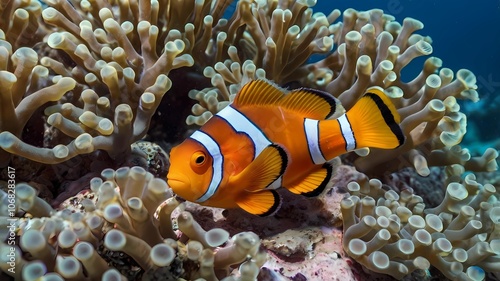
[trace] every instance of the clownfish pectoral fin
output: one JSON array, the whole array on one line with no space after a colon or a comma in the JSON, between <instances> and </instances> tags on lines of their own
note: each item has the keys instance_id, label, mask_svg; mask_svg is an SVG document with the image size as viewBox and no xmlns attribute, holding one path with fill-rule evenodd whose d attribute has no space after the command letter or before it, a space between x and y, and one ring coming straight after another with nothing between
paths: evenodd
<instances>
[{"instance_id":1,"label":"clownfish pectoral fin","mask_svg":"<svg viewBox=\"0 0 500 281\"><path fill-rule=\"evenodd\" d=\"M255 215L264 216L268 216L274 214L279 208L281 204L281 200L279 194L274 190L261 190L254 192L248 192L246 191L240 196L236 199L236 202L239 207L247 212Z\"/></svg>"},{"instance_id":2,"label":"clownfish pectoral fin","mask_svg":"<svg viewBox=\"0 0 500 281\"><path fill-rule=\"evenodd\" d=\"M356 143L356 148L369 147L387 149L393 149L400 146L404 143L405 137L399 125L400 117L395 107L388 97L384 93L382 89L378 87L371 87L367 92L346 114L347 118L351 124Z\"/></svg>"},{"instance_id":3,"label":"clownfish pectoral fin","mask_svg":"<svg viewBox=\"0 0 500 281\"><path fill-rule=\"evenodd\" d=\"M317 196L322 193L330 181L333 172L333 168L328 162L322 165L318 165L318 168L305 177L303 180L294 186L290 187L284 187L293 193L303 195L308 197L312 197Z\"/></svg>"},{"instance_id":4,"label":"clownfish pectoral fin","mask_svg":"<svg viewBox=\"0 0 500 281\"><path fill-rule=\"evenodd\" d=\"M253 80L244 85L235 98L232 104L236 106L241 106L270 105L274 104L284 96L284 92L276 86L264 80Z\"/></svg>"},{"instance_id":5,"label":"clownfish pectoral fin","mask_svg":"<svg viewBox=\"0 0 500 281\"><path fill-rule=\"evenodd\" d=\"M244 170L230 179L231 183L235 186L245 186L245 191L252 192L259 191L265 188L271 184L283 174L288 164L287 155L284 149L280 146L275 144L271 144L264 149L255 160L247 166Z\"/></svg>"},{"instance_id":6,"label":"clownfish pectoral fin","mask_svg":"<svg viewBox=\"0 0 500 281\"><path fill-rule=\"evenodd\" d=\"M320 120L326 119L334 115L339 116L346 112L340 101L328 93L314 89L300 88L302 89L293 90L282 98L277 105L293 111L305 118Z\"/></svg>"}]
</instances>

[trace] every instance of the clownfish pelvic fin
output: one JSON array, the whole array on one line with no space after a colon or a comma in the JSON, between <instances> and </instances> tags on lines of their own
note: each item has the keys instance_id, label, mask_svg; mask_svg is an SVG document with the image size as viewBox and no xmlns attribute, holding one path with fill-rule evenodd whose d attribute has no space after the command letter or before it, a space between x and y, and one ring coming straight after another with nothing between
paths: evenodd
<instances>
[{"instance_id":1,"label":"clownfish pelvic fin","mask_svg":"<svg viewBox=\"0 0 500 281\"><path fill-rule=\"evenodd\" d=\"M235 186L242 185L247 187L244 191L253 192L263 190L271 184L283 174L288 164L288 158L284 149L280 146L275 144L271 144L264 149L254 161L248 165L245 169L231 179L230 184Z\"/></svg>"},{"instance_id":2,"label":"clownfish pelvic fin","mask_svg":"<svg viewBox=\"0 0 500 281\"><path fill-rule=\"evenodd\" d=\"M235 199L236 204L242 209L251 214L262 216L266 216L274 214L279 208L281 204L281 198L275 190L264 189L272 184L278 178L283 175L288 164L288 158L284 149L280 145L272 144L265 148L256 159L239 174L234 177L231 181L231 185L239 186L244 185L248 187L245 190L241 191Z\"/></svg>"},{"instance_id":3,"label":"clownfish pelvic fin","mask_svg":"<svg viewBox=\"0 0 500 281\"><path fill-rule=\"evenodd\" d=\"M281 204L281 199L278 193L274 190L259 190L261 191L252 192L244 191L244 193L236 199L236 202L239 207L249 213L260 216L266 216L273 215L279 208Z\"/></svg>"}]
</instances>

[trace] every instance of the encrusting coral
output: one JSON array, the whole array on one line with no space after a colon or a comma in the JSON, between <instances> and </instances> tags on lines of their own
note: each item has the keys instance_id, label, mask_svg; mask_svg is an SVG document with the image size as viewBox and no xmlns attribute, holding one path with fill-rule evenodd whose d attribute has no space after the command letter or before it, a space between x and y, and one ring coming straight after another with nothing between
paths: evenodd
<instances>
[{"instance_id":1,"label":"encrusting coral","mask_svg":"<svg viewBox=\"0 0 500 281\"><path fill-rule=\"evenodd\" d=\"M90 190L80 197L67 200L60 210L55 210L43 200L37 197L35 189L24 183L15 185L16 203L10 202L8 193L1 191L1 208L2 242L0 246L2 270L17 279L34 280L50 275L55 280L81 280L87 278L91 280L114 280L114 276L145 280L177 280L177 278L213 280L229 275L231 265L240 264L241 277L232 280L254 280L265 260L266 253L259 250L260 240L253 232L241 232L230 238L225 230L216 228L205 231L172 195L164 180L155 177L140 166L115 170L107 169L102 172L102 177L91 179ZM15 273L9 271L9 262L15 262ZM20 247L13 247L11 241L18 241Z\"/></svg>"},{"instance_id":2,"label":"encrusting coral","mask_svg":"<svg viewBox=\"0 0 500 281\"><path fill-rule=\"evenodd\" d=\"M331 188L307 207L289 199L282 208L304 208L312 212L291 223L282 212L259 223L290 224L291 230L270 227L257 231L269 251L287 256L294 246L289 244L280 250L274 249L297 234L306 236L316 233L326 239L307 241L316 246L320 263L339 259L343 254L324 253L332 249L335 222L343 216L344 232L342 243L346 254L369 269L399 278L435 266L448 278L455 280L483 280L486 272L498 272L500 250L498 216L498 180L481 175L485 183L464 172L489 172L497 170L498 151L490 148L475 158L460 144L466 131L467 116L460 111L459 100L479 101L476 78L470 70L451 71L436 57L427 57L417 77L403 82L402 70L416 58L433 54L432 39L416 33L424 27L418 19L406 18L401 24L381 10L357 11L353 9L331 11L328 15L313 12L314 0L190 0L116 1L94 0L3 1L0 8L0 168L25 158L41 163L67 165L85 162L71 186L52 195L52 206L39 197L44 192L36 188L41 172L56 185L70 176L57 165L17 174L18 183L12 190L0 181L3 190L15 192L15 200L2 190L0 194L0 247L1 271L15 278L33 280L80 280L159 279L254 280L266 259L258 235L246 231L257 219L245 217L231 233L216 227L206 231L197 222L204 213L212 214L211 209L188 209L174 198L162 178L168 168L168 157L145 155L140 140L171 134L165 139L152 139L168 147L181 140L191 125L201 125L232 101L240 88L250 80L267 79L286 88L308 87L326 91L341 100L347 110L372 86L381 87L394 103L401 117L401 126L406 138L405 144L394 150L357 150L341 159L355 168L343 166L344 180L334 177ZM390 190L374 177L385 178L406 168L414 169L419 176L429 176L433 166L441 167L446 191L441 205L429 206L405 184L398 192ZM231 212L216 223L211 215L204 227L215 225L227 228L237 212ZM274 257L276 267L266 264L273 276L284 273L279 258ZM350 194L338 206L338 190L346 189ZM15 256L16 273L9 272L10 253ZM233 2L236 8L227 20L224 16ZM90 190L64 200L85 188L90 177ZM300 253L314 256L314 247L309 247ZM162 134L154 130L158 126L172 130ZM16 241L16 247L11 251L9 241ZM347 266L348 257L336 265ZM149 172L134 165L149 166ZM227 272L239 264L239 270Z\"/></svg>"}]
</instances>

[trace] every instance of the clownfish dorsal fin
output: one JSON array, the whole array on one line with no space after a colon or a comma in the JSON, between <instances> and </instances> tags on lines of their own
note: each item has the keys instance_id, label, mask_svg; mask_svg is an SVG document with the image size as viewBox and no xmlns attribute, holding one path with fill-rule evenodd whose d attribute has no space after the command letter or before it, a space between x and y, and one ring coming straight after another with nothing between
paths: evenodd
<instances>
[{"instance_id":1,"label":"clownfish dorsal fin","mask_svg":"<svg viewBox=\"0 0 500 281\"><path fill-rule=\"evenodd\" d=\"M279 208L281 204L281 200L279 194L274 190L260 190L262 191L250 192L246 191L236 199L236 202L240 208L251 214L262 216L268 216L274 214Z\"/></svg>"},{"instance_id":2,"label":"clownfish dorsal fin","mask_svg":"<svg viewBox=\"0 0 500 281\"><path fill-rule=\"evenodd\" d=\"M264 80L253 80L243 86L242 88L236 96L233 102L233 105L239 106L272 105L274 104L284 96L284 92L276 86Z\"/></svg>"},{"instance_id":3,"label":"clownfish dorsal fin","mask_svg":"<svg viewBox=\"0 0 500 281\"><path fill-rule=\"evenodd\" d=\"M288 187L284 187L293 193L303 195L309 197L317 196L322 193L330 181L332 174L333 167L328 163L322 165L318 165L318 168L305 177L303 180L294 186Z\"/></svg>"},{"instance_id":4,"label":"clownfish dorsal fin","mask_svg":"<svg viewBox=\"0 0 500 281\"><path fill-rule=\"evenodd\" d=\"M278 102L278 106L291 110L303 116L301 117L319 120L327 119L333 115L338 116L346 112L338 99L325 92L313 89L301 88L300 89L294 90L287 94Z\"/></svg>"},{"instance_id":5,"label":"clownfish dorsal fin","mask_svg":"<svg viewBox=\"0 0 500 281\"><path fill-rule=\"evenodd\" d=\"M278 145L274 144L271 144L264 149L244 170L230 179L230 184L236 186L245 186L245 192L253 192L263 190L283 174L288 164L288 158L284 149Z\"/></svg>"}]
</instances>

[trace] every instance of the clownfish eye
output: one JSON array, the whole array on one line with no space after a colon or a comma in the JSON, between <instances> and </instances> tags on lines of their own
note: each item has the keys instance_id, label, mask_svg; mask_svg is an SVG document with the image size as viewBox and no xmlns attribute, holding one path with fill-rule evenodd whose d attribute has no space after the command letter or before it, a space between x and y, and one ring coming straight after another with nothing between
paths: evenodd
<instances>
[{"instance_id":1,"label":"clownfish eye","mask_svg":"<svg viewBox=\"0 0 500 281\"><path fill-rule=\"evenodd\" d=\"M194 167L195 166L202 166L206 161L206 157L207 159L205 152L201 151L196 151L192 156L191 161Z\"/></svg>"},{"instance_id":2,"label":"clownfish eye","mask_svg":"<svg viewBox=\"0 0 500 281\"><path fill-rule=\"evenodd\" d=\"M195 163L198 164L203 164L205 160L205 156L203 155L198 156L195 160Z\"/></svg>"}]
</instances>

